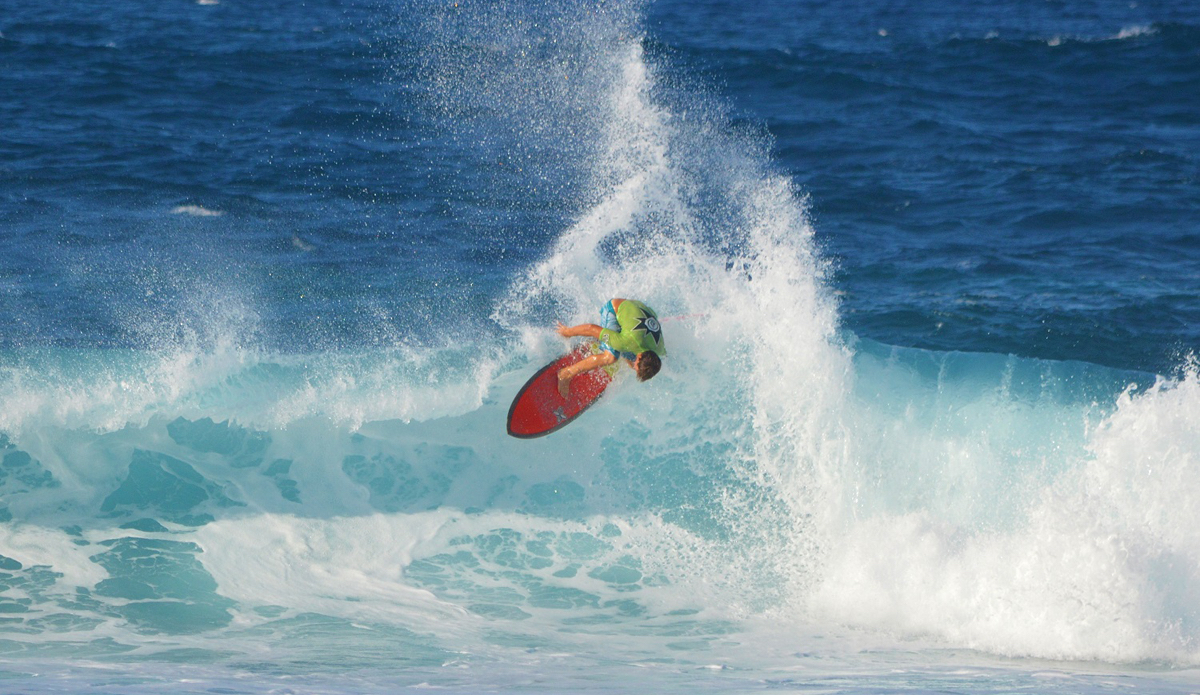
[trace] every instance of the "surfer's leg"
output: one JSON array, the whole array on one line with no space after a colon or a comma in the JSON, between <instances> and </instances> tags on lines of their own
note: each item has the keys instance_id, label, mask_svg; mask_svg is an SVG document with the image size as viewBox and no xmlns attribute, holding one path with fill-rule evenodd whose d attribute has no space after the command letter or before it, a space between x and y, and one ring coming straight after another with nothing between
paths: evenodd
<instances>
[{"instance_id":1,"label":"surfer's leg","mask_svg":"<svg viewBox=\"0 0 1200 695\"><path fill-rule=\"evenodd\" d=\"M564 399L568 397L570 380L575 377L586 372L613 364L617 358L607 351L603 351L597 354L592 355L558 371L558 389L560 394Z\"/></svg>"}]
</instances>

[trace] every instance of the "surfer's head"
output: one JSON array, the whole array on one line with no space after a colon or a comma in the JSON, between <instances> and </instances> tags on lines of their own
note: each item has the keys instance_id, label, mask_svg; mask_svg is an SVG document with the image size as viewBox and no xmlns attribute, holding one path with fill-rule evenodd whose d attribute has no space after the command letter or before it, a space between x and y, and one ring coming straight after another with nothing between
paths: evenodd
<instances>
[{"instance_id":1,"label":"surfer's head","mask_svg":"<svg viewBox=\"0 0 1200 695\"><path fill-rule=\"evenodd\" d=\"M638 354L636 361L634 365L639 381L647 381L658 373L661 367L661 360L657 354L651 351L645 351Z\"/></svg>"}]
</instances>

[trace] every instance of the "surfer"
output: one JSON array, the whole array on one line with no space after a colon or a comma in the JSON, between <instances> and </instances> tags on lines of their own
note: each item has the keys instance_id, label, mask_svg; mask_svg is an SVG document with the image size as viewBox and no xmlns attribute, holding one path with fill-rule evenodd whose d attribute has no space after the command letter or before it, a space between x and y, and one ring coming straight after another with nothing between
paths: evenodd
<instances>
[{"instance_id":1,"label":"surfer","mask_svg":"<svg viewBox=\"0 0 1200 695\"><path fill-rule=\"evenodd\" d=\"M661 357L667 356L660 323L654 311L643 303L635 300L613 298L600 309L601 325L583 324L569 327L559 322L556 331L565 338L586 337L597 340L600 352L558 371L558 389L563 398L568 397L570 380L582 373L614 364L619 359L625 359L634 369L640 381L650 380L661 369Z\"/></svg>"}]
</instances>

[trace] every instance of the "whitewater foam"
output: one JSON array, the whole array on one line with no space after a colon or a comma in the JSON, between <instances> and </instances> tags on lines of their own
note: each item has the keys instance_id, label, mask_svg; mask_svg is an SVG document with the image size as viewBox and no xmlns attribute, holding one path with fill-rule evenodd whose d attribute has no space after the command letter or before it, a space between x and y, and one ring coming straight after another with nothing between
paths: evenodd
<instances>
[{"instance_id":1,"label":"whitewater foam","mask_svg":"<svg viewBox=\"0 0 1200 695\"><path fill-rule=\"evenodd\" d=\"M863 517L845 525L812 604L822 619L933 639L1006 655L1133 662L1148 660L1197 664L1195 616L1200 605L1200 588L1193 579L1198 555L1195 535L1188 531L1197 521L1195 458L1200 433L1191 415L1200 404L1194 374L1181 382L1161 381L1142 394L1126 388L1111 406L1096 411L1089 403L1058 403L1046 414L1047 403L1008 401L986 411L995 422L975 424L988 447L973 453L958 444L941 452L945 462L963 472L925 470L918 480L927 491L904 500L904 491L919 492L912 486L887 484L880 494L902 496L885 503L886 511L859 506ZM1036 437L1011 440L1015 457L1003 455L1004 439L986 441L998 428L1002 433L1025 408L1032 418L1018 430L1027 437L1048 414L1056 426L1042 431L1046 444L1038 445ZM1004 511L1002 520L983 523L996 507ZM1032 464L1024 477L1012 478L1016 466Z\"/></svg>"},{"instance_id":2,"label":"whitewater foam","mask_svg":"<svg viewBox=\"0 0 1200 695\"><path fill-rule=\"evenodd\" d=\"M1140 37L1154 34L1158 31L1156 27L1152 25L1135 25L1122 28L1118 34L1113 38L1117 40L1121 40Z\"/></svg>"},{"instance_id":3,"label":"whitewater foam","mask_svg":"<svg viewBox=\"0 0 1200 695\"><path fill-rule=\"evenodd\" d=\"M201 217L218 217L224 215L224 211L210 209L199 205L191 204L177 206L171 209L171 214L177 214ZM206 4L203 1L199 4Z\"/></svg>"}]
</instances>

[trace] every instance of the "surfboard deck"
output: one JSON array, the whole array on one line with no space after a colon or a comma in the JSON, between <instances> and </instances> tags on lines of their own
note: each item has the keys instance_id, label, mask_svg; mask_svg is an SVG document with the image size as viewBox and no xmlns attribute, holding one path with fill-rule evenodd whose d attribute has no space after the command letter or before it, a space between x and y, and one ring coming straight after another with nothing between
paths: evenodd
<instances>
[{"instance_id":1,"label":"surfboard deck","mask_svg":"<svg viewBox=\"0 0 1200 695\"><path fill-rule=\"evenodd\" d=\"M574 420L600 397L613 379L606 369L596 369L577 376L571 380L568 398L564 399L559 395L557 374L559 370L594 354L591 344L584 344L564 355L542 368L527 381L514 399L508 413L507 430L511 436L525 439L545 436L557 430Z\"/></svg>"}]
</instances>

